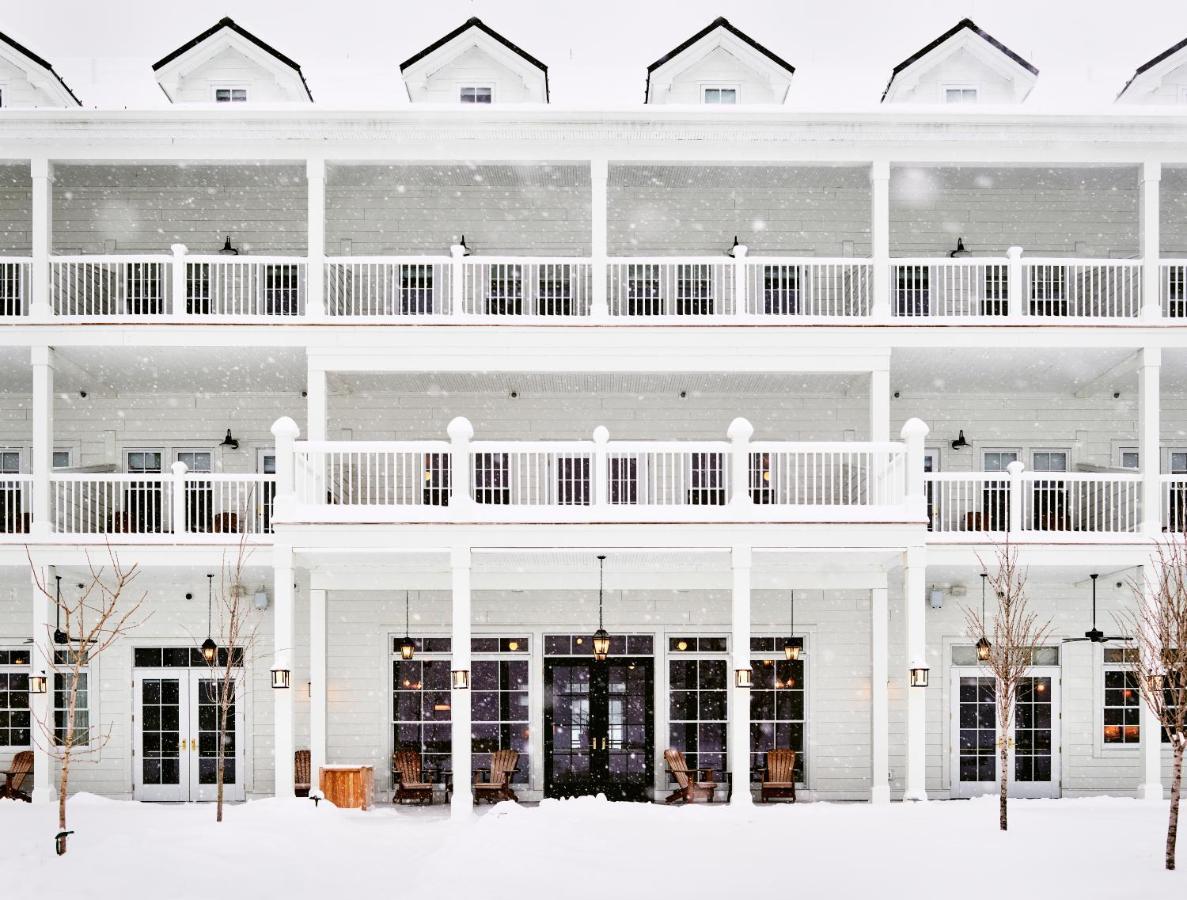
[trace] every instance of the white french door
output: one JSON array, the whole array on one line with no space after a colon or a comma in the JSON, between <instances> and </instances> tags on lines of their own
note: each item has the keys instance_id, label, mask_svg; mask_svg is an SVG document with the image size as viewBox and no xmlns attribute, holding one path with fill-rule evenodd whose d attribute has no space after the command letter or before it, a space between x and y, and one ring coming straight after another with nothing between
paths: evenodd
<instances>
[{"instance_id":1,"label":"white french door","mask_svg":"<svg viewBox=\"0 0 1187 900\"><path fill-rule=\"evenodd\" d=\"M1060 671L1058 667L1032 667L1019 685L1012 731L1013 747L1010 756L1009 796L1021 798L1046 798L1060 796ZM996 792L999 769L998 733L996 723L996 680L987 669L978 667L954 667L952 671L951 796L965 798Z\"/></svg>"},{"instance_id":2,"label":"white french door","mask_svg":"<svg viewBox=\"0 0 1187 900\"><path fill-rule=\"evenodd\" d=\"M218 681L205 669L136 669L134 681L134 797L147 801L204 801L217 799L217 751L219 732ZM237 696L229 718L228 731L224 738L224 798L233 801L245 799L243 760L243 706Z\"/></svg>"}]
</instances>

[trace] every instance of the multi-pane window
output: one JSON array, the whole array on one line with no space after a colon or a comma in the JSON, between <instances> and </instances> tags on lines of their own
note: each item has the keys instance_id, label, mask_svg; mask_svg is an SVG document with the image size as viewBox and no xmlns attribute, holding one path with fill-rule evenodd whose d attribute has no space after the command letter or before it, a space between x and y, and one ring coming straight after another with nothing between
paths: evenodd
<instances>
[{"instance_id":1,"label":"multi-pane window","mask_svg":"<svg viewBox=\"0 0 1187 900\"><path fill-rule=\"evenodd\" d=\"M638 458L633 456L615 456L609 458L609 503L614 504L633 505L638 503Z\"/></svg>"},{"instance_id":2,"label":"multi-pane window","mask_svg":"<svg viewBox=\"0 0 1187 900\"><path fill-rule=\"evenodd\" d=\"M724 637L689 637L669 637L668 673L669 677L669 746L683 752L690 769L710 768L719 773L723 772L726 762L728 674L727 643Z\"/></svg>"},{"instance_id":3,"label":"multi-pane window","mask_svg":"<svg viewBox=\"0 0 1187 900\"><path fill-rule=\"evenodd\" d=\"M997 531L1006 529L1009 519L1010 488L1007 480L986 480L983 488L981 521L979 530ZM1009 464L1019 459L1019 453L1015 450L988 450L983 453L983 470L987 473L1005 473L1008 469Z\"/></svg>"},{"instance_id":4,"label":"multi-pane window","mask_svg":"<svg viewBox=\"0 0 1187 900\"><path fill-rule=\"evenodd\" d=\"M27 485L15 480L4 479L3 475L15 475L20 473L21 454L17 449L0 449L0 533L24 533L28 531L25 493Z\"/></svg>"},{"instance_id":5,"label":"multi-pane window","mask_svg":"<svg viewBox=\"0 0 1187 900\"><path fill-rule=\"evenodd\" d=\"M724 454L715 452L697 452L690 455L690 476L688 500L689 505L725 505L726 499Z\"/></svg>"},{"instance_id":6,"label":"multi-pane window","mask_svg":"<svg viewBox=\"0 0 1187 900\"><path fill-rule=\"evenodd\" d=\"M1123 468L1136 470L1140 468L1140 454L1138 449L1134 448L1121 448L1118 452L1119 467Z\"/></svg>"},{"instance_id":7,"label":"multi-pane window","mask_svg":"<svg viewBox=\"0 0 1187 900\"><path fill-rule=\"evenodd\" d=\"M653 264L632 264L626 266L627 315L662 315L665 311L660 279L660 266Z\"/></svg>"},{"instance_id":8,"label":"multi-pane window","mask_svg":"<svg viewBox=\"0 0 1187 900\"><path fill-rule=\"evenodd\" d=\"M1035 479L1032 483L1032 512L1033 528L1044 530L1068 530L1071 524L1069 520L1067 506L1067 484L1061 477ZM1037 473L1062 473L1068 470L1068 451L1041 450L1032 453L1032 470Z\"/></svg>"},{"instance_id":9,"label":"multi-pane window","mask_svg":"<svg viewBox=\"0 0 1187 900\"><path fill-rule=\"evenodd\" d=\"M414 750L421 754L422 765L428 774L448 768L451 743L450 662L448 656L432 658L426 655L409 660L401 660L398 656L393 662L393 721L394 735L393 750Z\"/></svg>"},{"instance_id":10,"label":"multi-pane window","mask_svg":"<svg viewBox=\"0 0 1187 900\"><path fill-rule=\"evenodd\" d=\"M1066 296L1066 267L1056 264L1035 264L1030 267L1030 315L1066 316L1069 312Z\"/></svg>"},{"instance_id":11,"label":"multi-pane window","mask_svg":"<svg viewBox=\"0 0 1187 900\"><path fill-rule=\"evenodd\" d=\"M53 682L54 744L61 745L67 744L67 727L69 715L69 690L72 677L70 650L55 650L55 664L59 671L55 672ZM86 747L90 742L90 681L89 660L84 657L78 678L72 734L68 744L73 747Z\"/></svg>"},{"instance_id":12,"label":"multi-pane window","mask_svg":"<svg viewBox=\"0 0 1187 900\"><path fill-rule=\"evenodd\" d=\"M1166 315L1173 318L1180 318L1187 317L1187 266L1181 265L1175 265L1164 269L1166 300L1167 300Z\"/></svg>"},{"instance_id":13,"label":"multi-pane window","mask_svg":"<svg viewBox=\"0 0 1187 900\"><path fill-rule=\"evenodd\" d=\"M590 494L590 472L591 460L587 457L562 457L556 459L557 498L559 505L589 505L591 501Z\"/></svg>"},{"instance_id":14,"label":"multi-pane window","mask_svg":"<svg viewBox=\"0 0 1187 900\"><path fill-rule=\"evenodd\" d=\"M298 266L289 264L268 264L264 271L264 315L294 316L300 314L300 270Z\"/></svg>"},{"instance_id":15,"label":"multi-pane window","mask_svg":"<svg viewBox=\"0 0 1187 900\"><path fill-rule=\"evenodd\" d=\"M430 264L401 264L399 268L399 280L400 314L405 315L422 315L433 314L434 281L434 266Z\"/></svg>"},{"instance_id":16,"label":"multi-pane window","mask_svg":"<svg viewBox=\"0 0 1187 900\"><path fill-rule=\"evenodd\" d=\"M243 87L221 87L215 89L215 103L234 103L247 101L247 89Z\"/></svg>"},{"instance_id":17,"label":"multi-pane window","mask_svg":"<svg viewBox=\"0 0 1187 900\"><path fill-rule=\"evenodd\" d=\"M447 506L449 502L451 473L450 464L450 456L446 453L429 453L424 455L423 464L423 477L424 481L422 495L423 505L438 506Z\"/></svg>"},{"instance_id":18,"label":"multi-pane window","mask_svg":"<svg viewBox=\"0 0 1187 900\"><path fill-rule=\"evenodd\" d=\"M158 315L164 313L164 291L165 267L161 262L131 262L124 265L126 313L130 315Z\"/></svg>"},{"instance_id":19,"label":"multi-pane window","mask_svg":"<svg viewBox=\"0 0 1187 900\"><path fill-rule=\"evenodd\" d=\"M1103 651L1104 669L1103 726L1103 742L1107 745L1124 745L1140 743L1140 709L1141 700L1137 673L1133 668L1136 652L1135 648L1107 647Z\"/></svg>"},{"instance_id":20,"label":"multi-pane window","mask_svg":"<svg viewBox=\"0 0 1187 900\"><path fill-rule=\"evenodd\" d=\"M460 88L459 99L462 104L488 104L492 103L493 97L493 88L489 86L463 86Z\"/></svg>"},{"instance_id":21,"label":"multi-pane window","mask_svg":"<svg viewBox=\"0 0 1187 900\"><path fill-rule=\"evenodd\" d=\"M472 663L472 746L475 768L489 768L491 754L500 749L515 749L520 755L513 781L526 783L529 775L528 745L530 736L528 702L529 659L475 659ZM528 643L526 638L512 639L520 654L526 654ZM486 640L496 644L499 639L475 639L474 644Z\"/></svg>"},{"instance_id":22,"label":"multi-pane window","mask_svg":"<svg viewBox=\"0 0 1187 900\"><path fill-rule=\"evenodd\" d=\"M153 479L128 481L125 486L123 516L115 525L115 531L156 533L162 531L162 481ZM162 470L163 453L158 450L131 450L126 455L128 474L159 475Z\"/></svg>"},{"instance_id":23,"label":"multi-pane window","mask_svg":"<svg viewBox=\"0 0 1187 900\"><path fill-rule=\"evenodd\" d=\"M484 504L505 505L510 504L509 455L505 453L483 452L474 455L473 482L474 498L476 502Z\"/></svg>"},{"instance_id":24,"label":"multi-pane window","mask_svg":"<svg viewBox=\"0 0 1187 900\"><path fill-rule=\"evenodd\" d=\"M764 304L763 313L767 315L793 315L800 312L800 288L802 268L796 265L775 264L763 266L763 292Z\"/></svg>"},{"instance_id":25,"label":"multi-pane window","mask_svg":"<svg viewBox=\"0 0 1187 900\"><path fill-rule=\"evenodd\" d=\"M791 660L772 656L781 652L787 641L802 647L802 638L751 638L751 655L763 657L751 659L753 684L750 693L750 743L752 780L761 780L768 751L777 747L796 751L795 780L802 783L804 779L804 740L806 720L805 658Z\"/></svg>"},{"instance_id":26,"label":"multi-pane window","mask_svg":"<svg viewBox=\"0 0 1187 900\"><path fill-rule=\"evenodd\" d=\"M895 269L896 277L894 314L898 316L914 317L927 316L930 310L930 281L931 267L927 265L896 265Z\"/></svg>"},{"instance_id":27,"label":"multi-pane window","mask_svg":"<svg viewBox=\"0 0 1187 900\"><path fill-rule=\"evenodd\" d=\"M29 676L30 657L27 649L0 649L0 747L29 747L32 743L32 717L29 702Z\"/></svg>"},{"instance_id":28,"label":"multi-pane window","mask_svg":"<svg viewBox=\"0 0 1187 900\"><path fill-rule=\"evenodd\" d=\"M188 531L198 533L214 531L214 485L208 480L187 480L184 487L185 493L186 525ZM178 450L176 454L176 460L185 464L189 473L211 473L213 453L208 450Z\"/></svg>"},{"instance_id":29,"label":"multi-pane window","mask_svg":"<svg viewBox=\"0 0 1187 900\"><path fill-rule=\"evenodd\" d=\"M703 103L713 105L733 105L737 103L738 91L736 87L705 87L703 90Z\"/></svg>"},{"instance_id":30,"label":"multi-pane window","mask_svg":"<svg viewBox=\"0 0 1187 900\"><path fill-rule=\"evenodd\" d=\"M945 103L959 104L968 103L976 103L978 100L978 89L974 87L945 87L944 92L944 99Z\"/></svg>"},{"instance_id":31,"label":"multi-pane window","mask_svg":"<svg viewBox=\"0 0 1187 900\"><path fill-rule=\"evenodd\" d=\"M698 264L681 264L676 267L676 315L711 315L714 311L714 266Z\"/></svg>"}]
</instances>

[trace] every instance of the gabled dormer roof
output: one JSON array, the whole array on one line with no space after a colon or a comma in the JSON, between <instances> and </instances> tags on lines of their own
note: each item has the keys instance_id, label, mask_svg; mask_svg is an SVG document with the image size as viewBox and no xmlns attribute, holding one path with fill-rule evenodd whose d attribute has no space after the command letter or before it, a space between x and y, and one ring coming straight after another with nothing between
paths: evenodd
<instances>
[{"instance_id":1,"label":"gabled dormer roof","mask_svg":"<svg viewBox=\"0 0 1187 900\"><path fill-rule=\"evenodd\" d=\"M424 86L439 72L475 51L490 58L492 63L514 73L520 80L529 100L549 102L548 66L487 25L478 17L472 17L460 26L399 64L411 100L419 99L414 94L414 85Z\"/></svg>"},{"instance_id":2,"label":"gabled dormer roof","mask_svg":"<svg viewBox=\"0 0 1187 900\"><path fill-rule=\"evenodd\" d=\"M31 92L42 95L48 102L43 105L81 106L80 101L48 62L5 34L0 33L0 61L4 62L20 71L27 81ZM23 105L35 106L44 104L31 102Z\"/></svg>"},{"instance_id":3,"label":"gabled dormer roof","mask_svg":"<svg viewBox=\"0 0 1187 900\"><path fill-rule=\"evenodd\" d=\"M1187 37L1140 66L1122 88L1117 97L1118 101L1124 97L1127 100L1144 98L1156 92L1163 87L1166 77L1187 66ZM1180 84L1187 87L1187 77L1180 79ZM1177 96L1166 99L1175 103Z\"/></svg>"},{"instance_id":4,"label":"gabled dormer roof","mask_svg":"<svg viewBox=\"0 0 1187 900\"><path fill-rule=\"evenodd\" d=\"M312 96L300 67L296 62L236 23L230 17L224 17L213 26L176 49L154 64L152 68L162 89L172 102L178 102L178 87L185 78L211 63L221 54L230 51L238 54L274 77L278 88L286 95L285 99L312 101Z\"/></svg>"},{"instance_id":5,"label":"gabled dormer roof","mask_svg":"<svg viewBox=\"0 0 1187 900\"><path fill-rule=\"evenodd\" d=\"M768 83L778 103L784 102L795 67L735 27L725 17L720 17L647 67L645 103L663 102L659 97L660 92L669 90L679 77L715 53L723 52L735 58L737 66L746 68Z\"/></svg>"},{"instance_id":6,"label":"gabled dormer roof","mask_svg":"<svg viewBox=\"0 0 1187 900\"><path fill-rule=\"evenodd\" d=\"M892 74L881 98L883 102L904 99L901 95L915 87L923 77L960 52L967 52L991 71L1012 83L1014 101L1021 101L1031 90L1039 72L1036 67L979 27L971 20L966 18L893 68Z\"/></svg>"}]
</instances>

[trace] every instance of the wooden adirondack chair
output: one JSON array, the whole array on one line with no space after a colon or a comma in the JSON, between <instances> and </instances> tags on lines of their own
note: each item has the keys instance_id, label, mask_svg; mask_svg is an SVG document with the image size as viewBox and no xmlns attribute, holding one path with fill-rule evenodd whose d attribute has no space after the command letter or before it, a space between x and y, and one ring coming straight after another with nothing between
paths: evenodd
<instances>
[{"instance_id":1,"label":"wooden adirondack chair","mask_svg":"<svg viewBox=\"0 0 1187 900\"><path fill-rule=\"evenodd\" d=\"M10 768L5 773L5 783L0 788L0 798L8 798L30 802L32 797L22 789L25 782L32 774L33 766L33 751L20 751L14 755Z\"/></svg>"},{"instance_id":2,"label":"wooden adirondack chair","mask_svg":"<svg viewBox=\"0 0 1187 900\"><path fill-rule=\"evenodd\" d=\"M311 789L311 751L307 749L301 749L294 752L294 774L295 796L300 797L308 797Z\"/></svg>"},{"instance_id":3,"label":"wooden adirondack chair","mask_svg":"<svg viewBox=\"0 0 1187 900\"><path fill-rule=\"evenodd\" d=\"M796 751L786 748L775 748L768 751L766 757L766 766L761 787L761 801L766 802L772 799L790 799L792 803L796 802L795 769Z\"/></svg>"},{"instance_id":4,"label":"wooden adirondack chair","mask_svg":"<svg viewBox=\"0 0 1187 900\"><path fill-rule=\"evenodd\" d=\"M519 801L510 784L518 762L519 751L508 749L502 749L491 754L490 777L488 782L480 782L476 773L473 785L474 794L476 802L488 801L493 803L503 800Z\"/></svg>"},{"instance_id":5,"label":"wooden adirondack chair","mask_svg":"<svg viewBox=\"0 0 1187 900\"><path fill-rule=\"evenodd\" d=\"M423 775L420 754L413 750L400 750L393 753L392 768L396 781L396 789L393 803L413 802L431 805L433 797L433 787L431 783L424 780Z\"/></svg>"},{"instance_id":6,"label":"wooden adirondack chair","mask_svg":"<svg viewBox=\"0 0 1187 900\"><path fill-rule=\"evenodd\" d=\"M704 799L712 802L717 786L712 769L702 769L694 772L689 769L683 753L670 747L663 752L665 760L677 784L677 789L665 799L666 803L680 802L684 803ZM705 773L705 780L699 782L695 776Z\"/></svg>"}]
</instances>

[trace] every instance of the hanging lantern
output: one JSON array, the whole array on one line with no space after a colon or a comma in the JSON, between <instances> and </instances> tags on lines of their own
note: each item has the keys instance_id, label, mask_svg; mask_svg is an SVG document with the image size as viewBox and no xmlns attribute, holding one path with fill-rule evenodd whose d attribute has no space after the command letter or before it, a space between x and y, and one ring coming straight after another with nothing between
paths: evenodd
<instances>
[{"instance_id":1,"label":"hanging lantern","mask_svg":"<svg viewBox=\"0 0 1187 900\"><path fill-rule=\"evenodd\" d=\"M599 565L599 626L592 638L594 656L596 661L605 661L608 657L610 646L610 636L603 626L604 563L606 555L598 555Z\"/></svg>"},{"instance_id":2,"label":"hanging lantern","mask_svg":"<svg viewBox=\"0 0 1187 900\"><path fill-rule=\"evenodd\" d=\"M977 657L979 661L984 662L989 660L992 646L984 632L976 644ZM981 620L983 632L986 626L986 608L985 604L987 573L982 571L981 575L982 591L982 613Z\"/></svg>"},{"instance_id":3,"label":"hanging lantern","mask_svg":"<svg viewBox=\"0 0 1187 900\"><path fill-rule=\"evenodd\" d=\"M290 688L291 670L284 668L274 668L271 670L272 686L273 689L286 689Z\"/></svg>"},{"instance_id":4,"label":"hanging lantern","mask_svg":"<svg viewBox=\"0 0 1187 900\"><path fill-rule=\"evenodd\" d=\"M212 592L213 574L208 574L208 636L201 646L201 651L203 658L208 665L214 665L217 654L217 645L212 638Z\"/></svg>"},{"instance_id":5,"label":"hanging lantern","mask_svg":"<svg viewBox=\"0 0 1187 900\"><path fill-rule=\"evenodd\" d=\"M416 643L410 636L409 592L406 590L406 624L405 635L399 646L400 657L404 660L413 660L416 649Z\"/></svg>"},{"instance_id":6,"label":"hanging lantern","mask_svg":"<svg viewBox=\"0 0 1187 900\"><path fill-rule=\"evenodd\" d=\"M929 679L929 667L922 660L918 660L910 666L909 675L909 683L912 688L924 688L928 687Z\"/></svg>"},{"instance_id":7,"label":"hanging lantern","mask_svg":"<svg viewBox=\"0 0 1187 900\"><path fill-rule=\"evenodd\" d=\"M789 633L784 645L784 652L787 660L798 660L800 656L801 648L795 641L794 636L794 589L789 592L789 606L790 610Z\"/></svg>"}]
</instances>

